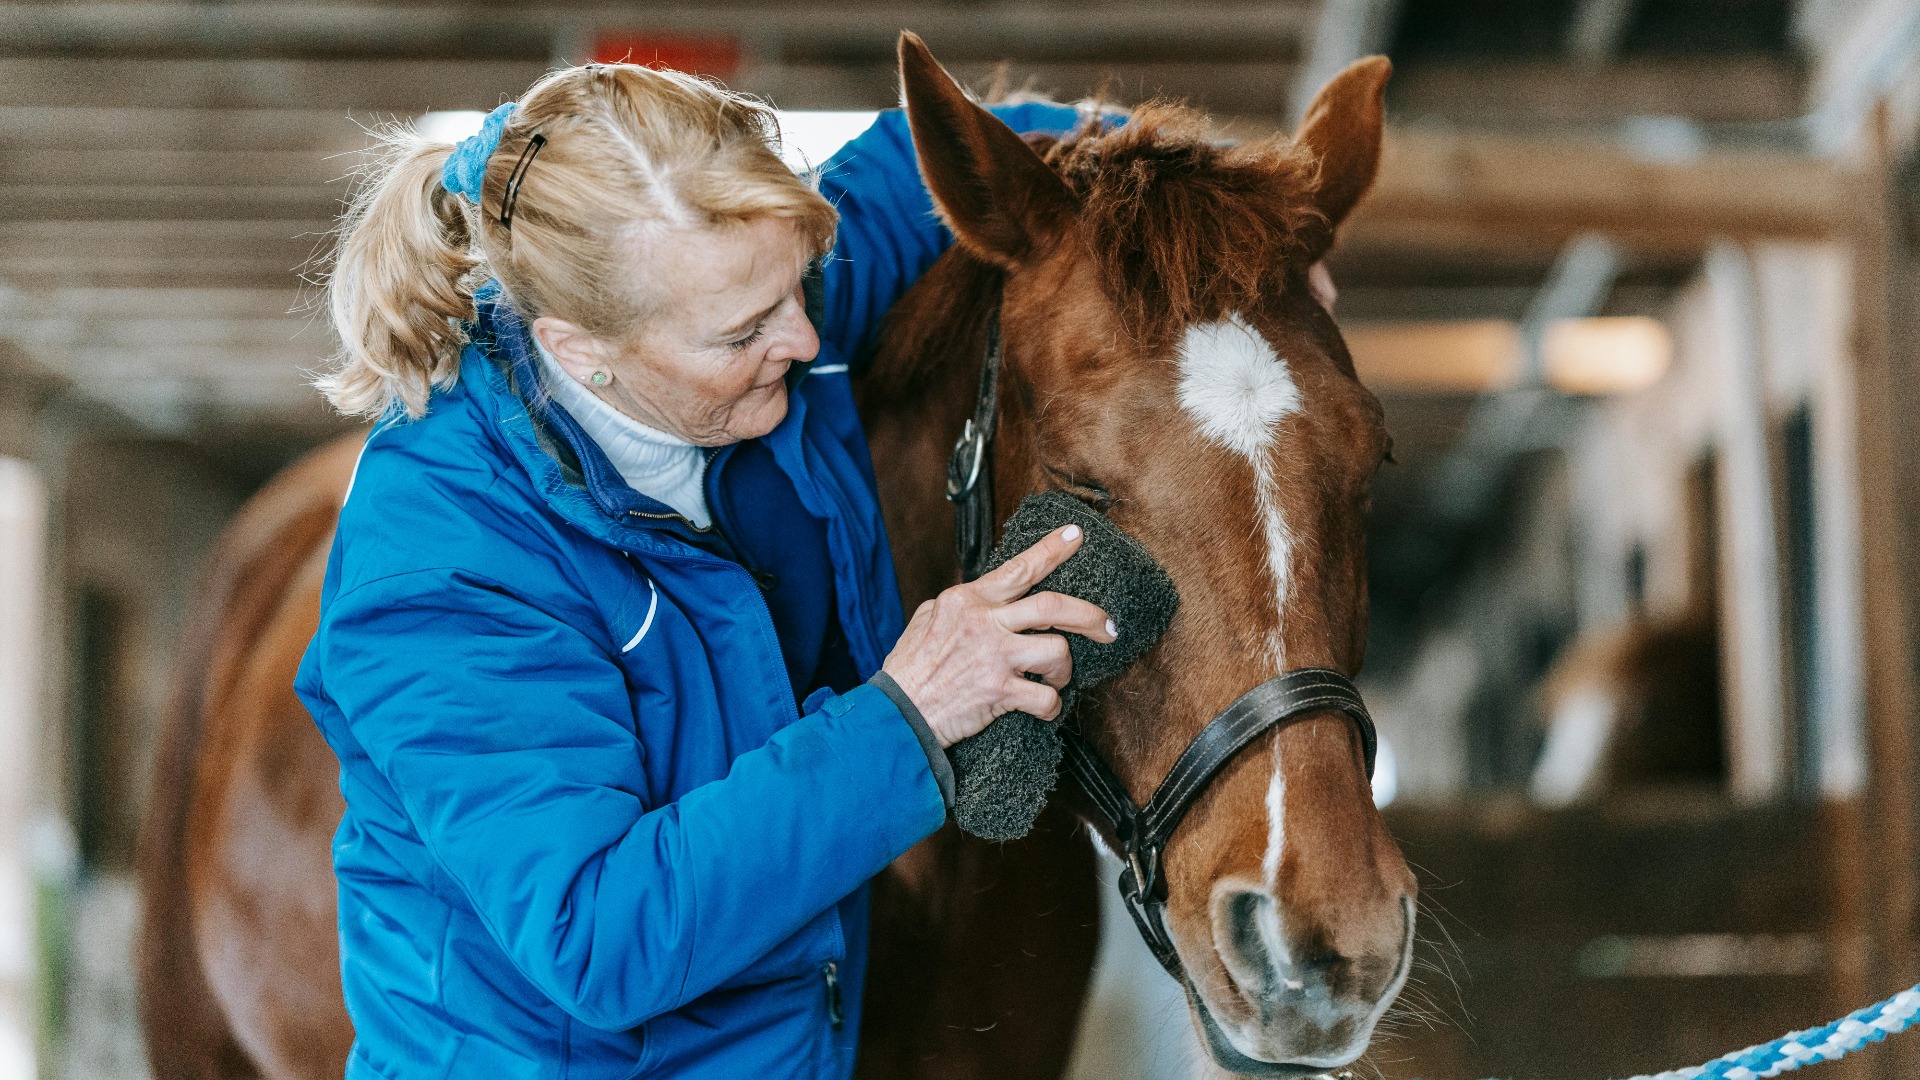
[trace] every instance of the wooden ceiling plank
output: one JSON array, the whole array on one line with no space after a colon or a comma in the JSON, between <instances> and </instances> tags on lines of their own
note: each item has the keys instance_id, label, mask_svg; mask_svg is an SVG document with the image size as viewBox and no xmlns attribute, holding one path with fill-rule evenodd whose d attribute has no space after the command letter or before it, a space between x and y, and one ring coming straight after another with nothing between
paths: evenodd
<instances>
[{"instance_id":1,"label":"wooden ceiling plank","mask_svg":"<svg viewBox=\"0 0 1920 1080\"><path fill-rule=\"evenodd\" d=\"M291 215L323 221L340 212L349 187L343 181L321 186L260 185L240 187L97 185L0 185L0 222L39 221L86 222L226 219L231 220L280 220Z\"/></svg>"},{"instance_id":2,"label":"wooden ceiling plank","mask_svg":"<svg viewBox=\"0 0 1920 1080\"><path fill-rule=\"evenodd\" d=\"M17 110L71 108L126 110L139 103L174 115L187 110L303 112L338 110L343 143L352 135L346 117L368 125L438 109L484 109L523 93L546 69L546 64L490 61L88 60L0 57L0 107ZM1038 88L1075 100L1109 85L1122 102L1159 94L1186 97L1225 113L1277 111L1284 103L1285 83L1296 69L1291 62L1254 60L1225 62L1082 63L1016 63L1005 66L1012 86L1033 82ZM889 61L867 63L771 64L752 66L730 81L736 88L766 96L784 108L882 108L897 104L897 74ZM1000 63L961 62L950 65L963 82L985 87L1001 69Z\"/></svg>"},{"instance_id":3,"label":"wooden ceiling plank","mask_svg":"<svg viewBox=\"0 0 1920 1080\"><path fill-rule=\"evenodd\" d=\"M968 62L948 63L948 68L963 84L981 92L996 84L1012 89L1028 89L1069 102L1102 94L1116 104L1131 105L1156 97L1179 98L1221 114L1278 112L1285 107L1287 87L1298 66L1291 62L1246 61L1242 62L1068 63L1006 63ZM786 108L887 108L898 104L898 72L890 62L861 65L793 64L763 66L743 73L733 84Z\"/></svg>"},{"instance_id":4,"label":"wooden ceiling plank","mask_svg":"<svg viewBox=\"0 0 1920 1080\"><path fill-rule=\"evenodd\" d=\"M1653 252L1698 251L1713 236L1815 239L1837 235L1849 220L1850 176L1832 163L1789 153L1717 152L1685 164L1637 161L1612 144L1570 139L1533 139L1399 127L1391 129L1378 182L1346 235L1349 242L1403 247L1411 254L1423 249L1552 250L1580 232L1600 231L1632 248Z\"/></svg>"},{"instance_id":5,"label":"wooden ceiling plank","mask_svg":"<svg viewBox=\"0 0 1920 1080\"><path fill-rule=\"evenodd\" d=\"M0 105L0 148L94 150L109 147L129 153L150 150L173 151L201 149L232 151L282 151L325 154L355 151L367 144L366 129L339 109L264 109L169 108L136 106Z\"/></svg>"},{"instance_id":6,"label":"wooden ceiling plank","mask_svg":"<svg viewBox=\"0 0 1920 1080\"><path fill-rule=\"evenodd\" d=\"M331 347L330 332L317 320L282 317L278 319L244 319L206 320L139 318L120 320L105 318L90 320L20 319L18 336L59 343L74 348L128 349L208 348L287 349L308 338L303 351L316 347L324 351Z\"/></svg>"},{"instance_id":7,"label":"wooden ceiling plank","mask_svg":"<svg viewBox=\"0 0 1920 1080\"><path fill-rule=\"evenodd\" d=\"M0 154L0 185L126 185L136 187L192 186L252 187L257 185L321 187L342 179L366 160L359 153L331 154L296 151L206 150L145 149L129 151L113 148L93 150L35 149L30 152Z\"/></svg>"},{"instance_id":8,"label":"wooden ceiling plank","mask_svg":"<svg viewBox=\"0 0 1920 1080\"><path fill-rule=\"evenodd\" d=\"M30 311L52 318L83 319L102 316L121 318L167 318L186 312L205 318L271 318L293 311L302 303L302 292L291 288L242 289L197 288L174 286L147 288L61 288L29 296L17 295L10 298L16 319Z\"/></svg>"},{"instance_id":9,"label":"wooden ceiling plank","mask_svg":"<svg viewBox=\"0 0 1920 1080\"><path fill-rule=\"evenodd\" d=\"M469 4L36 4L0 5L0 37L8 51L108 55L134 52L217 55L417 55L425 48L498 56L511 51L542 60L562 37L581 39L597 30L733 36L794 48L889 56L900 27L914 28L952 60L993 56L1074 56L1148 46L1163 52L1171 41L1241 51L1252 41L1295 51L1315 12L1312 0L1251 0L1148 6L1116 0L1081 4L1040 3L957 7L938 4L842 3L826 7L796 1L785 3L694 5L473 6Z\"/></svg>"},{"instance_id":10,"label":"wooden ceiling plank","mask_svg":"<svg viewBox=\"0 0 1920 1080\"><path fill-rule=\"evenodd\" d=\"M410 115L434 109L487 108L522 92L548 68L545 62L526 61L310 60L181 60L29 58L0 58L0 104L22 106L155 107L177 109L341 110L359 113L368 121L386 113Z\"/></svg>"},{"instance_id":11,"label":"wooden ceiling plank","mask_svg":"<svg viewBox=\"0 0 1920 1080\"><path fill-rule=\"evenodd\" d=\"M1681 116L1704 123L1747 123L1796 117L1805 109L1806 94L1803 73L1796 65L1771 57L1706 57L1664 60L1642 60L1590 67L1548 61L1408 64L1396 72L1390 87L1389 104L1403 116L1447 117L1484 126L1516 123L1589 130L1632 116Z\"/></svg>"}]
</instances>

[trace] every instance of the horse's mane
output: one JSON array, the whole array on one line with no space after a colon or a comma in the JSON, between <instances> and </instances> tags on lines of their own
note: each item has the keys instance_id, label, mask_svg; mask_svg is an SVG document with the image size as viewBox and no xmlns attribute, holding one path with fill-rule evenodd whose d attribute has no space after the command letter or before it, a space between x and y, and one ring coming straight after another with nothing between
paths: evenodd
<instances>
[{"instance_id":1,"label":"horse's mane","mask_svg":"<svg viewBox=\"0 0 1920 1080\"><path fill-rule=\"evenodd\" d=\"M1026 139L1061 176L1081 202L1079 217L1083 237L1130 335L1143 342L1164 342L1186 326L1255 307L1262 297L1280 291L1289 270L1302 270L1311 232L1326 223L1311 201L1318 161L1283 137L1238 145L1214 142L1202 113L1182 105L1152 102L1127 113L1093 102L1076 105L1088 119L1065 138L1035 135ZM893 361L872 368L880 396L904 389L954 355L980 356L985 322L997 302L1003 271L956 244L890 312L874 347ZM1024 92L990 97L996 104L1054 100Z\"/></svg>"},{"instance_id":2,"label":"horse's mane","mask_svg":"<svg viewBox=\"0 0 1920 1080\"><path fill-rule=\"evenodd\" d=\"M1204 114L1179 104L1151 103L1135 108L1125 126L1107 129L1097 118L1052 148L1046 158L1079 198L1081 231L1130 332L1141 340L1159 340L1185 326L1256 306L1261 297L1277 292L1289 269L1300 270L1314 229L1325 224L1312 199L1318 160L1283 136L1238 145L1213 141Z\"/></svg>"}]
</instances>

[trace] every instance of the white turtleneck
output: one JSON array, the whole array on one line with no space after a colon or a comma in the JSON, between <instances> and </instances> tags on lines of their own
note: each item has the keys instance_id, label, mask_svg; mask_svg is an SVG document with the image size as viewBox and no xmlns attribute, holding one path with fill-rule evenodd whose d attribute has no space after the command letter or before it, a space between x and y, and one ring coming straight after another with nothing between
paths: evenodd
<instances>
[{"instance_id":1,"label":"white turtleneck","mask_svg":"<svg viewBox=\"0 0 1920 1080\"><path fill-rule=\"evenodd\" d=\"M709 527L711 519L704 491L704 478L708 457L706 450L627 416L569 377L560 363L535 339L548 392L569 413L604 452L625 481L638 492L663 503L702 529Z\"/></svg>"}]
</instances>

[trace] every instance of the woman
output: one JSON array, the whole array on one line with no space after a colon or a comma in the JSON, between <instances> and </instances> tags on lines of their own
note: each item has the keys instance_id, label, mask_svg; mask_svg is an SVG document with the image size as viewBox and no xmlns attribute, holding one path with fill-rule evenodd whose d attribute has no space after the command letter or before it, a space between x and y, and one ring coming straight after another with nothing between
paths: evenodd
<instances>
[{"instance_id":1,"label":"woman","mask_svg":"<svg viewBox=\"0 0 1920 1080\"><path fill-rule=\"evenodd\" d=\"M457 148L404 135L350 210L328 291L343 354L321 387L340 410L377 418L341 516L315 635L296 685L340 761L348 810L335 840L344 990L357 1033L349 1077L848 1077L852 1068L865 960L865 881L942 824L952 785L942 750L1012 708L1052 717L1070 662L1057 628L1111 641L1115 628L1093 605L1028 589L1078 546L1065 529L977 583L948 590L904 625L849 378L884 311L947 242L920 184L902 117L889 114L843 153L818 192L782 166L766 108L689 76L620 64L553 72ZM1028 105L1002 113L1018 127L1069 127L1070 110Z\"/></svg>"}]
</instances>

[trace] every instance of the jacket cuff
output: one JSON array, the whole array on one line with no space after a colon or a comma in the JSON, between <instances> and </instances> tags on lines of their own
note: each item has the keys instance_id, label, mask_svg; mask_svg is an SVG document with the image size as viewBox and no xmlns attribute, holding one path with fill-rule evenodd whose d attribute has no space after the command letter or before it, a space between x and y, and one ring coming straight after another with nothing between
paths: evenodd
<instances>
[{"instance_id":1,"label":"jacket cuff","mask_svg":"<svg viewBox=\"0 0 1920 1080\"><path fill-rule=\"evenodd\" d=\"M867 683L879 690L894 703L914 733L927 757L946 808L950 812L955 804L955 778L951 764L924 717L906 693L883 669L875 673Z\"/></svg>"}]
</instances>

